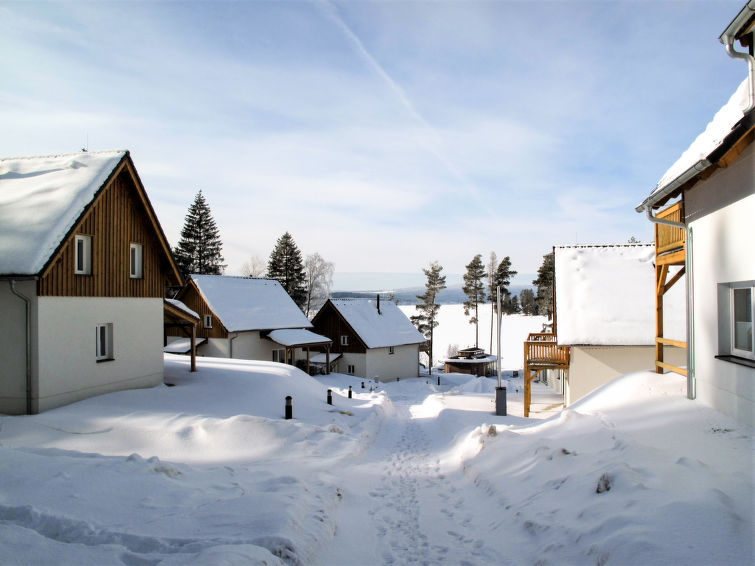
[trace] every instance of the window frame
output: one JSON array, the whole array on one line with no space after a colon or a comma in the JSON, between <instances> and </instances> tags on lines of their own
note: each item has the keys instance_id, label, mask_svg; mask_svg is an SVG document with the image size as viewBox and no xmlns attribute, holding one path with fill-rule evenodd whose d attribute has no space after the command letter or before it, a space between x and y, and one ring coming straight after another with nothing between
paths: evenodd
<instances>
[{"instance_id":1,"label":"window frame","mask_svg":"<svg viewBox=\"0 0 755 566\"><path fill-rule=\"evenodd\" d=\"M389 355L394 355L395 353L395 347L393 346L389 346Z\"/></svg>"},{"instance_id":2,"label":"window frame","mask_svg":"<svg viewBox=\"0 0 755 566\"><path fill-rule=\"evenodd\" d=\"M143 259L143 246L142 244L130 242L129 254L130 278L133 279L143 279L144 270L143 269L144 264Z\"/></svg>"},{"instance_id":3,"label":"window frame","mask_svg":"<svg viewBox=\"0 0 755 566\"><path fill-rule=\"evenodd\" d=\"M749 285L732 285L729 290L730 333L730 351L731 355L746 359L755 360L755 333L752 332L755 319L755 286ZM737 291L743 291L744 289L750 292L750 323L751 327L750 346L750 350L742 350L736 346L736 324L735 295Z\"/></svg>"},{"instance_id":4,"label":"window frame","mask_svg":"<svg viewBox=\"0 0 755 566\"><path fill-rule=\"evenodd\" d=\"M203 328L208 329L212 329L212 323L213 323L211 314L207 314L203 315Z\"/></svg>"},{"instance_id":5,"label":"window frame","mask_svg":"<svg viewBox=\"0 0 755 566\"><path fill-rule=\"evenodd\" d=\"M272 361L279 363L286 363L285 360L286 357L285 352L285 348L274 348L272 351Z\"/></svg>"},{"instance_id":6,"label":"window frame","mask_svg":"<svg viewBox=\"0 0 755 566\"><path fill-rule=\"evenodd\" d=\"M348 341L349 336L347 335L340 335L340 345L343 346L348 346L349 344L349 339Z\"/></svg>"},{"instance_id":7,"label":"window frame","mask_svg":"<svg viewBox=\"0 0 755 566\"><path fill-rule=\"evenodd\" d=\"M92 275L92 235L76 234L74 237L74 275ZM82 267L79 267L80 263Z\"/></svg>"},{"instance_id":8,"label":"window frame","mask_svg":"<svg viewBox=\"0 0 755 566\"><path fill-rule=\"evenodd\" d=\"M355 365L351 364L347 364L347 374L350 375L354 375L355 373Z\"/></svg>"},{"instance_id":9,"label":"window frame","mask_svg":"<svg viewBox=\"0 0 755 566\"><path fill-rule=\"evenodd\" d=\"M113 341L113 323L98 323L95 328L95 361L98 362L110 361L114 360Z\"/></svg>"}]
</instances>

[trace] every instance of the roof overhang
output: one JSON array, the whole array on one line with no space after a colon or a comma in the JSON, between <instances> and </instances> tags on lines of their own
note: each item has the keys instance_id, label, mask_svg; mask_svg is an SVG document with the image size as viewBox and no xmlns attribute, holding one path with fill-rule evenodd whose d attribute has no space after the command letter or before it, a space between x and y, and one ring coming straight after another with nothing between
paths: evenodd
<instances>
[{"instance_id":1,"label":"roof overhang","mask_svg":"<svg viewBox=\"0 0 755 566\"><path fill-rule=\"evenodd\" d=\"M719 38L722 44L727 44L734 40L742 40L744 35L749 32L755 23L755 0L749 0L742 9L722 33Z\"/></svg>"}]
</instances>

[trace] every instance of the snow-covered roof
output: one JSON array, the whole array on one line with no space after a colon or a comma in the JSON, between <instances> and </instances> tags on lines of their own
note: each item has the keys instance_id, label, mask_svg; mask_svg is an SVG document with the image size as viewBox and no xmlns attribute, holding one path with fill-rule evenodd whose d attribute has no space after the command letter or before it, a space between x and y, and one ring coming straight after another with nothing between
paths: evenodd
<instances>
[{"instance_id":1,"label":"snow-covered roof","mask_svg":"<svg viewBox=\"0 0 755 566\"><path fill-rule=\"evenodd\" d=\"M492 363L497 361L497 356L493 355L487 355L477 358L447 358L443 361L446 363L455 364L471 364L488 363Z\"/></svg>"},{"instance_id":2,"label":"snow-covered roof","mask_svg":"<svg viewBox=\"0 0 755 566\"><path fill-rule=\"evenodd\" d=\"M697 165L705 161L721 144L734 127L744 116L744 111L748 105L749 87L747 78L739 86L729 100L715 115L705 129L671 167L663 175L650 195L642 204L637 207L638 211L644 208L646 204L653 204L662 198L674 181L691 169L696 166L700 170L705 169L705 164Z\"/></svg>"},{"instance_id":3,"label":"snow-covered roof","mask_svg":"<svg viewBox=\"0 0 755 566\"><path fill-rule=\"evenodd\" d=\"M185 304L181 301L174 299L167 299L166 297L165 301L180 310L188 314L193 317L198 319L200 318L198 313L191 309Z\"/></svg>"},{"instance_id":4,"label":"snow-covered roof","mask_svg":"<svg viewBox=\"0 0 755 566\"><path fill-rule=\"evenodd\" d=\"M252 330L270 330L288 328L312 328L311 323L283 288L277 280L214 275L191 275L191 279L210 308L229 332Z\"/></svg>"},{"instance_id":5,"label":"snow-covered roof","mask_svg":"<svg viewBox=\"0 0 755 566\"><path fill-rule=\"evenodd\" d=\"M380 302L380 313L377 312L377 299L354 298L330 299L330 301L346 321L359 336L368 348L375 348L422 343L426 340L394 302L385 300Z\"/></svg>"},{"instance_id":6,"label":"snow-covered roof","mask_svg":"<svg viewBox=\"0 0 755 566\"><path fill-rule=\"evenodd\" d=\"M284 346L303 346L311 344L320 344L332 342L332 340L328 338L305 329L279 329L269 333L268 337L275 342Z\"/></svg>"},{"instance_id":7,"label":"snow-covered roof","mask_svg":"<svg viewBox=\"0 0 755 566\"><path fill-rule=\"evenodd\" d=\"M0 274L17 275L31 275L38 274L93 198L128 152L120 151L86 152L53 156L12 158L0 159Z\"/></svg>"},{"instance_id":8,"label":"snow-covered roof","mask_svg":"<svg viewBox=\"0 0 755 566\"><path fill-rule=\"evenodd\" d=\"M639 245L555 247L555 273L557 338L560 345L653 345L655 336L654 257L654 244ZM680 281L663 297L667 307L664 312L666 337L685 340L684 284Z\"/></svg>"},{"instance_id":9,"label":"snow-covered roof","mask_svg":"<svg viewBox=\"0 0 755 566\"><path fill-rule=\"evenodd\" d=\"M185 354L191 350L191 339L187 337L181 337L168 343L163 349L164 353ZM195 338L195 347L204 344L208 340L205 338Z\"/></svg>"}]
</instances>

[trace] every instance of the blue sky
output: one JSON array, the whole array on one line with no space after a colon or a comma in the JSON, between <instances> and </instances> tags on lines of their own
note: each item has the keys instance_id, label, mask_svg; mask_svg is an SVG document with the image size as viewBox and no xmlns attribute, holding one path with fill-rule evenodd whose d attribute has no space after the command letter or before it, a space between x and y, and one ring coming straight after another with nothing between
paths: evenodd
<instances>
[{"instance_id":1,"label":"blue sky","mask_svg":"<svg viewBox=\"0 0 755 566\"><path fill-rule=\"evenodd\" d=\"M417 273L436 258L448 273L460 273L476 253L510 255L515 270L531 275L554 244L623 243L633 236L649 242L652 226L633 210L745 78L747 66L728 57L717 38L743 5L742 0L717 2L299 2L0 2L0 156L40 155L90 149L129 149L170 242L176 244L187 208L200 187L204 192L221 231L228 273L235 273L252 254L266 259L279 235L289 230L304 254L317 252L335 264L337 275L356 272Z\"/></svg>"}]
</instances>

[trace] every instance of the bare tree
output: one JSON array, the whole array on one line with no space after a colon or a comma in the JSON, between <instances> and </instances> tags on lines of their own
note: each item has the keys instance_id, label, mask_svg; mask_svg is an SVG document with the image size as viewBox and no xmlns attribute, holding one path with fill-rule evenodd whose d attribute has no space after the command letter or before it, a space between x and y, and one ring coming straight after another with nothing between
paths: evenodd
<instances>
[{"instance_id":1,"label":"bare tree","mask_svg":"<svg viewBox=\"0 0 755 566\"><path fill-rule=\"evenodd\" d=\"M304 309L305 315L308 317L318 311L328 298L332 286L334 270L334 264L323 259L318 253L307 255L304 262L307 289Z\"/></svg>"},{"instance_id":2,"label":"bare tree","mask_svg":"<svg viewBox=\"0 0 755 566\"><path fill-rule=\"evenodd\" d=\"M257 255L253 255L250 259L242 265L241 270L242 275L246 277L263 277L265 274L267 269L267 265L265 261Z\"/></svg>"}]
</instances>

